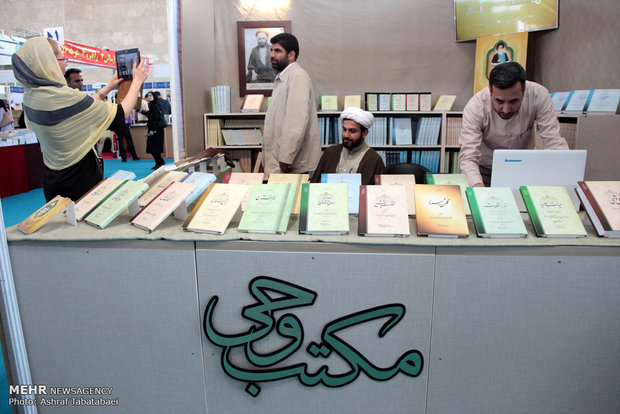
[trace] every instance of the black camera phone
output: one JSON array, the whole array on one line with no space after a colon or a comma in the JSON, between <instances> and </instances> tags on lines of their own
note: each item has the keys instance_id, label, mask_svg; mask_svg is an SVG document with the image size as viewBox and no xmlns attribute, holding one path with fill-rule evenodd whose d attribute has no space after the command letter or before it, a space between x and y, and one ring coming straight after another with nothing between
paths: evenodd
<instances>
[{"instance_id":1,"label":"black camera phone","mask_svg":"<svg viewBox=\"0 0 620 414\"><path fill-rule=\"evenodd\" d=\"M133 79L133 64L134 60L138 65L140 62L140 51L136 48L131 49L121 50L115 52L116 56L116 62L118 77L125 79Z\"/></svg>"}]
</instances>

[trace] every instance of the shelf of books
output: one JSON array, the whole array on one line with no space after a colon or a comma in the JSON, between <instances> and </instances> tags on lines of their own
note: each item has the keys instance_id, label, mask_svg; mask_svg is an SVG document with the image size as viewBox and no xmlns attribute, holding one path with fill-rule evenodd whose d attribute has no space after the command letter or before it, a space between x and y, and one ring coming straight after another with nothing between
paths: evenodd
<instances>
[{"instance_id":1,"label":"shelf of books","mask_svg":"<svg viewBox=\"0 0 620 414\"><path fill-rule=\"evenodd\" d=\"M378 151L387 165L404 162L422 164L433 172L448 171L449 163L444 159L446 154L445 137L446 114L441 112L397 111L374 111L375 121L365 141ZM204 115L205 147L214 147L229 150L235 159L239 159L244 172L252 172L261 147L263 126L265 113L242 113L214 114L208 113ZM321 144L323 148L340 143L342 125L339 117L341 112L319 112L318 117L321 136Z\"/></svg>"},{"instance_id":2,"label":"shelf of books","mask_svg":"<svg viewBox=\"0 0 620 414\"><path fill-rule=\"evenodd\" d=\"M374 111L375 121L365 141L382 156L386 165L398 163L415 163L423 165L432 172L459 173L459 136L462 125L462 112L378 111ZM205 139L205 147L214 147L229 150L235 159L239 159L244 172L252 172L261 149L263 124L265 113L239 113L217 114L206 113L204 117ZM340 143L342 124L339 118L340 111L318 112L319 129L321 134L321 144L323 148ZM558 114L561 135L567 139L570 148L576 148L579 118L577 114Z\"/></svg>"}]
</instances>

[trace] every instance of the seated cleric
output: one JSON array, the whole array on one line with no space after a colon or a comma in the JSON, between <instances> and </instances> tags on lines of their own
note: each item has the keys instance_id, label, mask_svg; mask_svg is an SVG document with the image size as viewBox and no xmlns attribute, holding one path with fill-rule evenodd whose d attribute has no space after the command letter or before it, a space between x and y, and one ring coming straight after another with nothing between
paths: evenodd
<instances>
[{"instance_id":1,"label":"seated cleric","mask_svg":"<svg viewBox=\"0 0 620 414\"><path fill-rule=\"evenodd\" d=\"M355 107L350 107L343 110L340 116L342 120L342 144L331 146L324 151L310 181L314 183L321 182L321 173L362 173L362 185L373 185L375 174L384 174L386 170L383 161L377 152L365 143L365 138L374 121L374 117L371 113Z\"/></svg>"},{"instance_id":2,"label":"seated cleric","mask_svg":"<svg viewBox=\"0 0 620 414\"><path fill-rule=\"evenodd\" d=\"M554 105L546 88L532 81L526 81L524 68L516 62L498 64L489 74L489 88L485 88L473 96L463 110L462 129L459 137L460 149L460 168L467 178L470 186L490 186L493 153L494 149L525 149L535 147L534 128L535 124L545 149L568 149L567 141L560 135L560 128Z\"/></svg>"}]
</instances>

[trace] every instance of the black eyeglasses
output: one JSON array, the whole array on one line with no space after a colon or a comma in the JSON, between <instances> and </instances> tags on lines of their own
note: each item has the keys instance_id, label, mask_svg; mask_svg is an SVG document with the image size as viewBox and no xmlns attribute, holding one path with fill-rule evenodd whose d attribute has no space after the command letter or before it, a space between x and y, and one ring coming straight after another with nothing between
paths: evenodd
<instances>
[{"instance_id":1,"label":"black eyeglasses","mask_svg":"<svg viewBox=\"0 0 620 414\"><path fill-rule=\"evenodd\" d=\"M61 62L67 63L69 59L65 57L64 58L56 59L59 61L63 61Z\"/></svg>"}]
</instances>

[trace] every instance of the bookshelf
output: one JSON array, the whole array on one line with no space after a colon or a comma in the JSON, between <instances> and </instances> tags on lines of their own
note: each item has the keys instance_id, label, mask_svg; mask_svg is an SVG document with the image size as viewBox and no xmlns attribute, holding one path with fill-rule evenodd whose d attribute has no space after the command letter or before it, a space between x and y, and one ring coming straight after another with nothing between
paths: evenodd
<instances>
[{"instance_id":1,"label":"bookshelf","mask_svg":"<svg viewBox=\"0 0 620 414\"><path fill-rule=\"evenodd\" d=\"M422 163L413 159L416 153L432 152L438 156L437 172L460 172L458 158L459 148L458 139L462 123L462 112L456 111L443 112L401 111L372 111L376 121L365 141L379 152L384 152L386 164L398 162L409 162ZM588 160L596 158L599 162L589 162L586 171L586 179L609 179L614 161L612 152L605 149L613 147L612 142L602 146L599 142L606 142L617 136L620 119L620 115L602 115L558 114L562 136L566 138L571 149L588 149L592 155ZM221 132L226 126L227 121L252 120L262 129L265 113L236 113L220 114L204 113L205 147L214 147L227 150L245 166L241 169L251 172L261 149L261 145L225 145ZM338 122L340 112L318 112L319 123L323 148L340 142L340 126ZM438 119L439 129L436 144L416 144L416 129L422 118ZM406 118L412 120L412 144L394 144L390 134L393 130L392 120ZM373 133L375 127L385 131L385 135ZM602 137L595 140L591 134ZM537 138L539 147L541 141Z\"/></svg>"}]
</instances>

